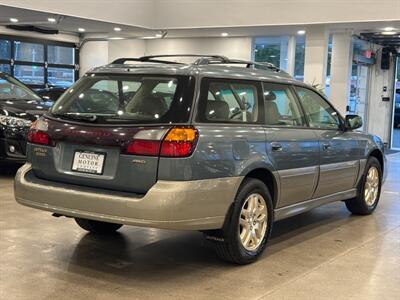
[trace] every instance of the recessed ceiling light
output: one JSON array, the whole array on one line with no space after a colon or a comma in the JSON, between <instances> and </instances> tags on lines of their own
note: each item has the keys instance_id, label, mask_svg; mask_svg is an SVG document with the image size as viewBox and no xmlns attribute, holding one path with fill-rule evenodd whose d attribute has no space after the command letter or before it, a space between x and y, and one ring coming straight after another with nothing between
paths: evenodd
<instances>
[{"instance_id":1,"label":"recessed ceiling light","mask_svg":"<svg viewBox=\"0 0 400 300\"><path fill-rule=\"evenodd\" d=\"M222 37L227 37L229 34L225 32L224 32L222 33L221 34Z\"/></svg>"},{"instance_id":2,"label":"recessed ceiling light","mask_svg":"<svg viewBox=\"0 0 400 300\"><path fill-rule=\"evenodd\" d=\"M16 18L10 18L9 20L13 23L17 23L19 20Z\"/></svg>"},{"instance_id":3,"label":"recessed ceiling light","mask_svg":"<svg viewBox=\"0 0 400 300\"><path fill-rule=\"evenodd\" d=\"M142 37L142 39L154 39L157 37L153 36L146 36Z\"/></svg>"},{"instance_id":4,"label":"recessed ceiling light","mask_svg":"<svg viewBox=\"0 0 400 300\"><path fill-rule=\"evenodd\" d=\"M298 32L297 30L297 34L302 35L303 35L307 32L304 30L299 30Z\"/></svg>"},{"instance_id":5,"label":"recessed ceiling light","mask_svg":"<svg viewBox=\"0 0 400 300\"><path fill-rule=\"evenodd\" d=\"M117 27L114 27L114 31L118 32L121 31L121 28Z\"/></svg>"},{"instance_id":6,"label":"recessed ceiling light","mask_svg":"<svg viewBox=\"0 0 400 300\"><path fill-rule=\"evenodd\" d=\"M46 20L49 20L47 21L53 23L56 22L56 19L51 17L50 17Z\"/></svg>"},{"instance_id":7,"label":"recessed ceiling light","mask_svg":"<svg viewBox=\"0 0 400 300\"><path fill-rule=\"evenodd\" d=\"M81 32L85 32L85 29L83 28L78 28L78 31Z\"/></svg>"},{"instance_id":8,"label":"recessed ceiling light","mask_svg":"<svg viewBox=\"0 0 400 300\"><path fill-rule=\"evenodd\" d=\"M155 37L160 38L162 37L162 34L158 33L159 34L155 34Z\"/></svg>"},{"instance_id":9,"label":"recessed ceiling light","mask_svg":"<svg viewBox=\"0 0 400 300\"><path fill-rule=\"evenodd\" d=\"M386 27L382 29L385 31L392 31L395 29L392 27Z\"/></svg>"}]
</instances>

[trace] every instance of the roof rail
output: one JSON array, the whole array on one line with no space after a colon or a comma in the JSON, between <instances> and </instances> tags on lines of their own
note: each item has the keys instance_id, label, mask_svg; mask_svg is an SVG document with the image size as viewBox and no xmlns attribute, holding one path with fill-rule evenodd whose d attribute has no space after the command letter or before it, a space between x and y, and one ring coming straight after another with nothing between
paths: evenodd
<instances>
[{"instance_id":1,"label":"roof rail","mask_svg":"<svg viewBox=\"0 0 400 300\"><path fill-rule=\"evenodd\" d=\"M170 64L181 64L183 63L172 61L156 59L158 58L162 58L181 57L196 57L207 58L218 59L221 61L225 60L229 60L229 59L223 56L215 55L209 55L187 54L174 54L172 55L158 55L144 56L136 58L120 58L113 61L112 64L123 64L128 61L145 62L161 63Z\"/></svg>"},{"instance_id":2,"label":"roof rail","mask_svg":"<svg viewBox=\"0 0 400 300\"><path fill-rule=\"evenodd\" d=\"M200 59L195 62L196 65L225 64L241 64L246 65L246 68L265 69L271 69L276 71L278 72L282 70L274 65L274 64L266 62L258 62L242 60L232 59L226 59L222 61L218 60L211 60L207 58L202 58L204 59Z\"/></svg>"},{"instance_id":3,"label":"roof rail","mask_svg":"<svg viewBox=\"0 0 400 300\"><path fill-rule=\"evenodd\" d=\"M246 65L246 68L265 69L271 69L277 72L282 70L271 63L265 62L260 62L248 61L244 60L230 59L224 56L218 55L210 55L188 54L174 54L170 55L158 55L144 56L137 58L120 58L113 61L112 64L123 64L128 61L143 62L147 62L169 64L184 64L180 62L158 59L160 58L183 57L199 57L194 63L194 65L200 65L223 64L242 64Z\"/></svg>"}]
</instances>

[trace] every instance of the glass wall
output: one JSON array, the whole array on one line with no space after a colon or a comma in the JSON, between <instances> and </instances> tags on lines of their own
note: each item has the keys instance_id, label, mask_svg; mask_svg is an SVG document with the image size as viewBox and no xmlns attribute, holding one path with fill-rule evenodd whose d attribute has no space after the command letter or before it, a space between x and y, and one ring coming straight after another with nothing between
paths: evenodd
<instances>
[{"instance_id":1,"label":"glass wall","mask_svg":"<svg viewBox=\"0 0 400 300\"><path fill-rule=\"evenodd\" d=\"M288 71L288 58L289 36L271 36L269 37L258 37L254 39L253 56L255 61L260 62L269 62L286 71ZM305 40L304 36L297 36L296 39L295 55L294 70L294 77L298 80L303 81L304 75L304 62L305 44Z\"/></svg>"},{"instance_id":2,"label":"glass wall","mask_svg":"<svg viewBox=\"0 0 400 300\"><path fill-rule=\"evenodd\" d=\"M302 81L304 81L304 70L305 50L305 37L303 36L297 36L296 39L295 58L294 75L295 79Z\"/></svg>"},{"instance_id":3,"label":"glass wall","mask_svg":"<svg viewBox=\"0 0 400 300\"><path fill-rule=\"evenodd\" d=\"M50 41L38 40L19 37L7 36L0 35L0 71L10 74L31 87L38 88L52 86L69 87L78 78L78 72L76 66L78 61L76 48L74 44Z\"/></svg>"},{"instance_id":4,"label":"glass wall","mask_svg":"<svg viewBox=\"0 0 400 300\"><path fill-rule=\"evenodd\" d=\"M329 97L330 95L330 83L331 67L332 49L332 35L329 36L328 46L327 61L326 76L325 91L325 95Z\"/></svg>"},{"instance_id":5,"label":"glass wall","mask_svg":"<svg viewBox=\"0 0 400 300\"><path fill-rule=\"evenodd\" d=\"M260 62L267 62L271 63L280 68L287 71L287 66L288 56L287 58L289 36L279 36L277 37L261 37L255 38L254 55L255 61Z\"/></svg>"}]
</instances>

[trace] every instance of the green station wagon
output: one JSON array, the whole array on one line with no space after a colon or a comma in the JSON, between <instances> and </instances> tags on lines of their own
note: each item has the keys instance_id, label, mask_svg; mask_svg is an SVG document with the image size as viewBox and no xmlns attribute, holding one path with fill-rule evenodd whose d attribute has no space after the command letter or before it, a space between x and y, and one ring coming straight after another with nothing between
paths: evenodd
<instances>
[{"instance_id":1,"label":"green station wagon","mask_svg":"<svg viewBox=\"0 0 400 300\"><path fill-rule=\"evenodd\" d=\"M168 60L169 55L136 58L121 58L108 65L91 70L64 93L51 110L32 125L28 134L27 163L19 169L15 181L15 197L20 204L52 212L57 216L73 217L79 226L91 232L103 234L118 230L122 224L179 230L200 230L215 247L217 254L223 259L241 264L253 262L264 250L274 222L334 201L343 201L353 214L368 215L374 211L378 203L385 172L384 144L378 137L354 131L362 125L361 117L353 115L342 117L323 95L308 85L297 81L271 64L229 59L221 56L175 55L196 57L196 62L188 64Z\"/></svg>"}]
</instances>

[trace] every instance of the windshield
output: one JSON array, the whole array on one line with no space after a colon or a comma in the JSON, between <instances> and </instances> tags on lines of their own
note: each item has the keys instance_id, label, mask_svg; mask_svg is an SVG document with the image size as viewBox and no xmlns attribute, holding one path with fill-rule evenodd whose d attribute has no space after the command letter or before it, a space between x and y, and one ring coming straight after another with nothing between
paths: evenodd
<instances>
[{"instance_id":1,"label":"windshield","mask_svg":"<svg viewBox=\"0 0 400 300\"><path fill-rule=\"evenodd\" d=\"M193 80L185 76L168 77L155 75L142 76L100 75L92 74L83 77L74 85L64 93L51 109L51 113L56 116L67 118L109 123L118 122L141 123L184 123L188 121L192 102L193 88L189 88Z\"/></svg>"},{"instance_id":2,"label":"windshield","mask_svg":"<svg viewBox=\"0 0 400 300\"><path fill-rule=\"evenodd\" d=\"M26 86L17 80L5 74L0 74L0 101L5 100L40 100L42 99Z\"/></svg>"}]
</instances>

